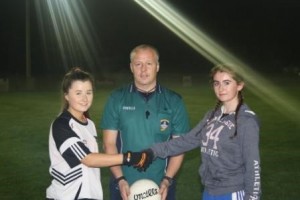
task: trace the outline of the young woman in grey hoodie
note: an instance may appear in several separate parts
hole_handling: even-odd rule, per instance
[[[187,134],[169,141],[153,145],[147,152],[154,155],[154,158],[158,157],[163,158],[180,154],[198,147],[200,148],[202,163],[199,169],[199,173],[201,177],[201,181],[204,186],[203,196],[202,200],[259,200],[261,192],[260,160],[259,149],[259,125],[258,120],[255,114],[243,101],[242,91],[244,83],[241,77],[234,71],[232,67],[225,65],[217,65],[211,71],[211,79],[213,88],[218,101],[216,107],[208,112],[200,122]],[[163,177],[171,183],[173,177]]]

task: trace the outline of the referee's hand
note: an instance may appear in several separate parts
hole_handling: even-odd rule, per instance
[[[152,162],[154,155],[153,157],[153,153],[151,149],[149,149],[139,152],[135,152],[127,151],[127,152],[123,154],[123,164],[128,166],[132,166],[140,171],[146,171],[146,170]]]

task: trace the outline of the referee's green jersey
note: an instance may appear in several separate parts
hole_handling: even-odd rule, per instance
[[[111,94],[104,109],[104,111],[100,125],[101,129],[106,130],[117,130],[120,134],[120,152],[133,151],[140,151],[150,147],[151,145],[155,143],[169,140],[172,135],[179,135],[184,134],[190,130],[189,121],[185,106],[180,95],[168,89],[158,85],[154,93],[147,98],[135,89],[134,83],[116,90]],[[167,163],[168,160],[157,158],[145,172],[140,172],[132,167],[122,166],[123,173],[130,184],[139,179],[145,178],[153,180],[159,185],[163,176],[164,176]]]

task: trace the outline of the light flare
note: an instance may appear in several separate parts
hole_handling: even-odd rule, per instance
[[[49,42],[55,38],[54,42],[58,45],[58,50],[62,60],[64,69],[68,71],[68,67],[72,66],[72,67],[87,63],[88,67],[96,67],[99,63],[98,53],[96,48],[99,43],[92,24],[83,1],[57,0],[47,0],[45,1],[35,0],[35,7],[37,11],[37,16],[42,38],[44,48],[46,52],[46,58],[50,54],[49,49],[49,45],[53,45]],[[53,33],[55,37],[52,36]]]
[[[217,43],[197,27],[190,22],[177,10],[165,1],[151,1],[135,0],[135,2],[143,8],[159,21],[163,24],[184,41],[200,54],[214,64],[218,64],[222,63],[231,64],[237,72],[243,76],[247,84],[247,88],[265,102],[276,109],[277,111],[298,122],[300,118],[300,107],[299,102],[281,90],[272,83],[258,73],[257,73],[249,66],[237,58],[227,50]]]

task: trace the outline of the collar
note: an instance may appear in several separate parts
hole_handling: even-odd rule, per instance
[[[235,114],[235,111],[228,113],[224,113],[224,108],[225,110],[224,105],[222,105],[221,108],[221,115],[226,114],[230,115],[231,114]]]
[[[134,83],[131,83],[129,87],[129,91],[130,93],[134,92],[138,92],[138,91]],[[162,89],[160,84],[158,83],[157,82],[155,92],[162,93]]]

